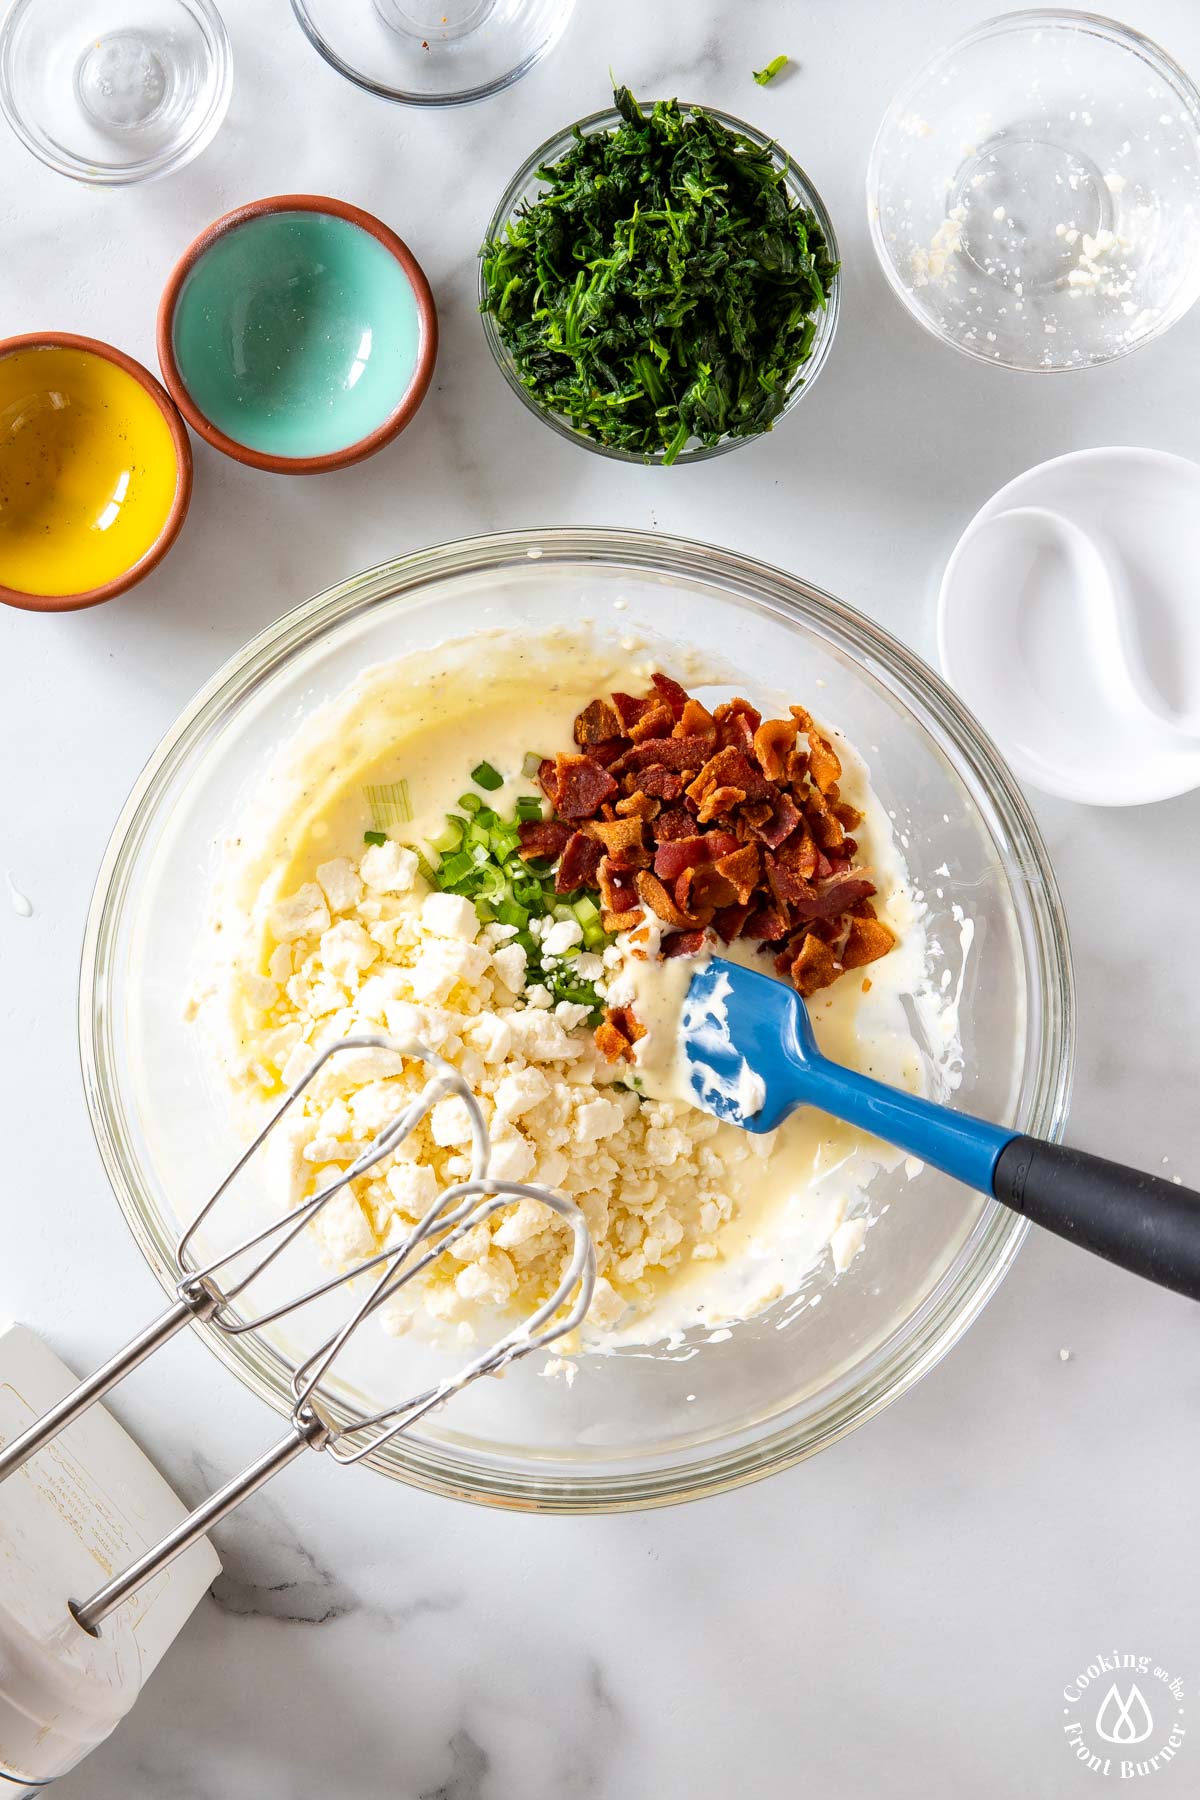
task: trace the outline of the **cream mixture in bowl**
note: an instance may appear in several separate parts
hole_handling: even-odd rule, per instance
[[[422,1037],[461,1068],[485,1106],[500,1174],[558,1187],[586,1214],[601,1275],[591,1315],[562,1358],[479,1384],[380,1453],[380,1467],[437,1490],[506,1504],[570,1510],[661,1501],[719,1489],[810,1453],[905,1388],[961,1331],[1013,1256],[1021,1221],[844,1126],[805,1110],[763,1140],[697,1112],[675,1084],[672,1054],[690,957],[661,960],[662,921],[639,934],[564,903],[531,919],[462,897],[437,885],[464,852],[461,821],[534,819],[540,759],[577,751],[572,722],[597,695],[650,693],[653,672],[665,670],[712,712],[738,694],[767,719],[806,706],[841,760],[840,790],[887,953],[809,994],[817,1037],[830,1053],[889,1081],[1047,1135],[1060,1125],[1069,1077],[1071,984],[1053,879],[1021,798],[992,749],[926,668],[850,610],[785,575],[721,551],[632,534],[553,532],[474,540],[387,565],[299,608],[223,670],[162,747],[128,806],[102,873],[85,952],[82,1038],[93,1117],[120,1200],[156,1269],[174,1232],[240,1150],[246,1132],[330,1037],[361,1030]],[[557,1265],[553,1229],[516,1207],[360,1337],[338,1400],[351,1410],[399,1397],[544,1289]],[[249,1207],[294,1205],[361,1148],[416,1077],[401,1054],[365,1051],[363,1065],[310,1095],[257,1173]],[[461,1170],[463,1122],[441,1101],[412,1144],[324,1211],[313,1263],[341,1266],[390,1241]],[[213,1346],[265,1397],[280,1406],[290,1366],[316,1341],[320,1314]],[[615,1062],[598,1047],[598,1022],[630,1008],[646,1034]],[[744,938],[723,952],[771,966]]]

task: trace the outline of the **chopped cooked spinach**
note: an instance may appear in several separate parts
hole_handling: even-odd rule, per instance
[[[773,59],[761,70],[752,71],[755,82],[760,86],[764,86],[771,82],[782,70],[790,60],[786,54],[780,54]]]
[[[772,154],[701,109],[685,112],[674,99],[643,110],[626,87],[613,95],[622,122],[612,129],[586,134],[576,126],[574,147],[537,173],[545,186],[481,252],[485,291],[481,309],[492,314],[520,379],[539,405],[603,445],[672,462],[693,439],[707,446],[768,431],[798,383],[838,268],[814,212],[792,198]]]

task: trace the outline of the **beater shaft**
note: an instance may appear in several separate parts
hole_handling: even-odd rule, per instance
[[[83,1380],[52,1408],[0,1451],[0,1482],[4,1481],[105,1395],[125,1377],[189,1323],[209,1319],[220,1303],[218,1294],[199,1288],[194,1294],[179,1298],[175,1303],[90,1376]]]
[[[322,1449],[331,1426],[312,1410],[263,1456],[201,1504],[156,1545],[82,1603],[69,1601],[69,1609],[80,1626],[95,1637],[100,1623],[117,1606],[167,1566],[306,1449]]]

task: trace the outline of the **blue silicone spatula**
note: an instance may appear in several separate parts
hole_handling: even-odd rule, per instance
[[[1062,1145],[1036,1139],[890,1087],[832,1061],[819,1052],[805,1003],[795,989],[772,977],[715,957],[692,977],[682,1018],[691,1088],[698,1106],[755,1134],[772,1130],[800,1105],[811,1105],[882,1139],[1114,1263],[1195,1299],[1200,1299],[1200,1195],[1164,1180]]]

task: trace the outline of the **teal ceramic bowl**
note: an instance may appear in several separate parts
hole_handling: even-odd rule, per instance
[[[165,384],[189,424],[208,443],[238,461],[275,473],[310,474],[344,467],[372,454],[404,430],[426,395],[437,355],[437,313],[427,279],[406,244],[374,216],[337,199],[308,195],[282,195],[249,203],[216,221],[192,244],[173,270],[159,306],[158,351]]]

